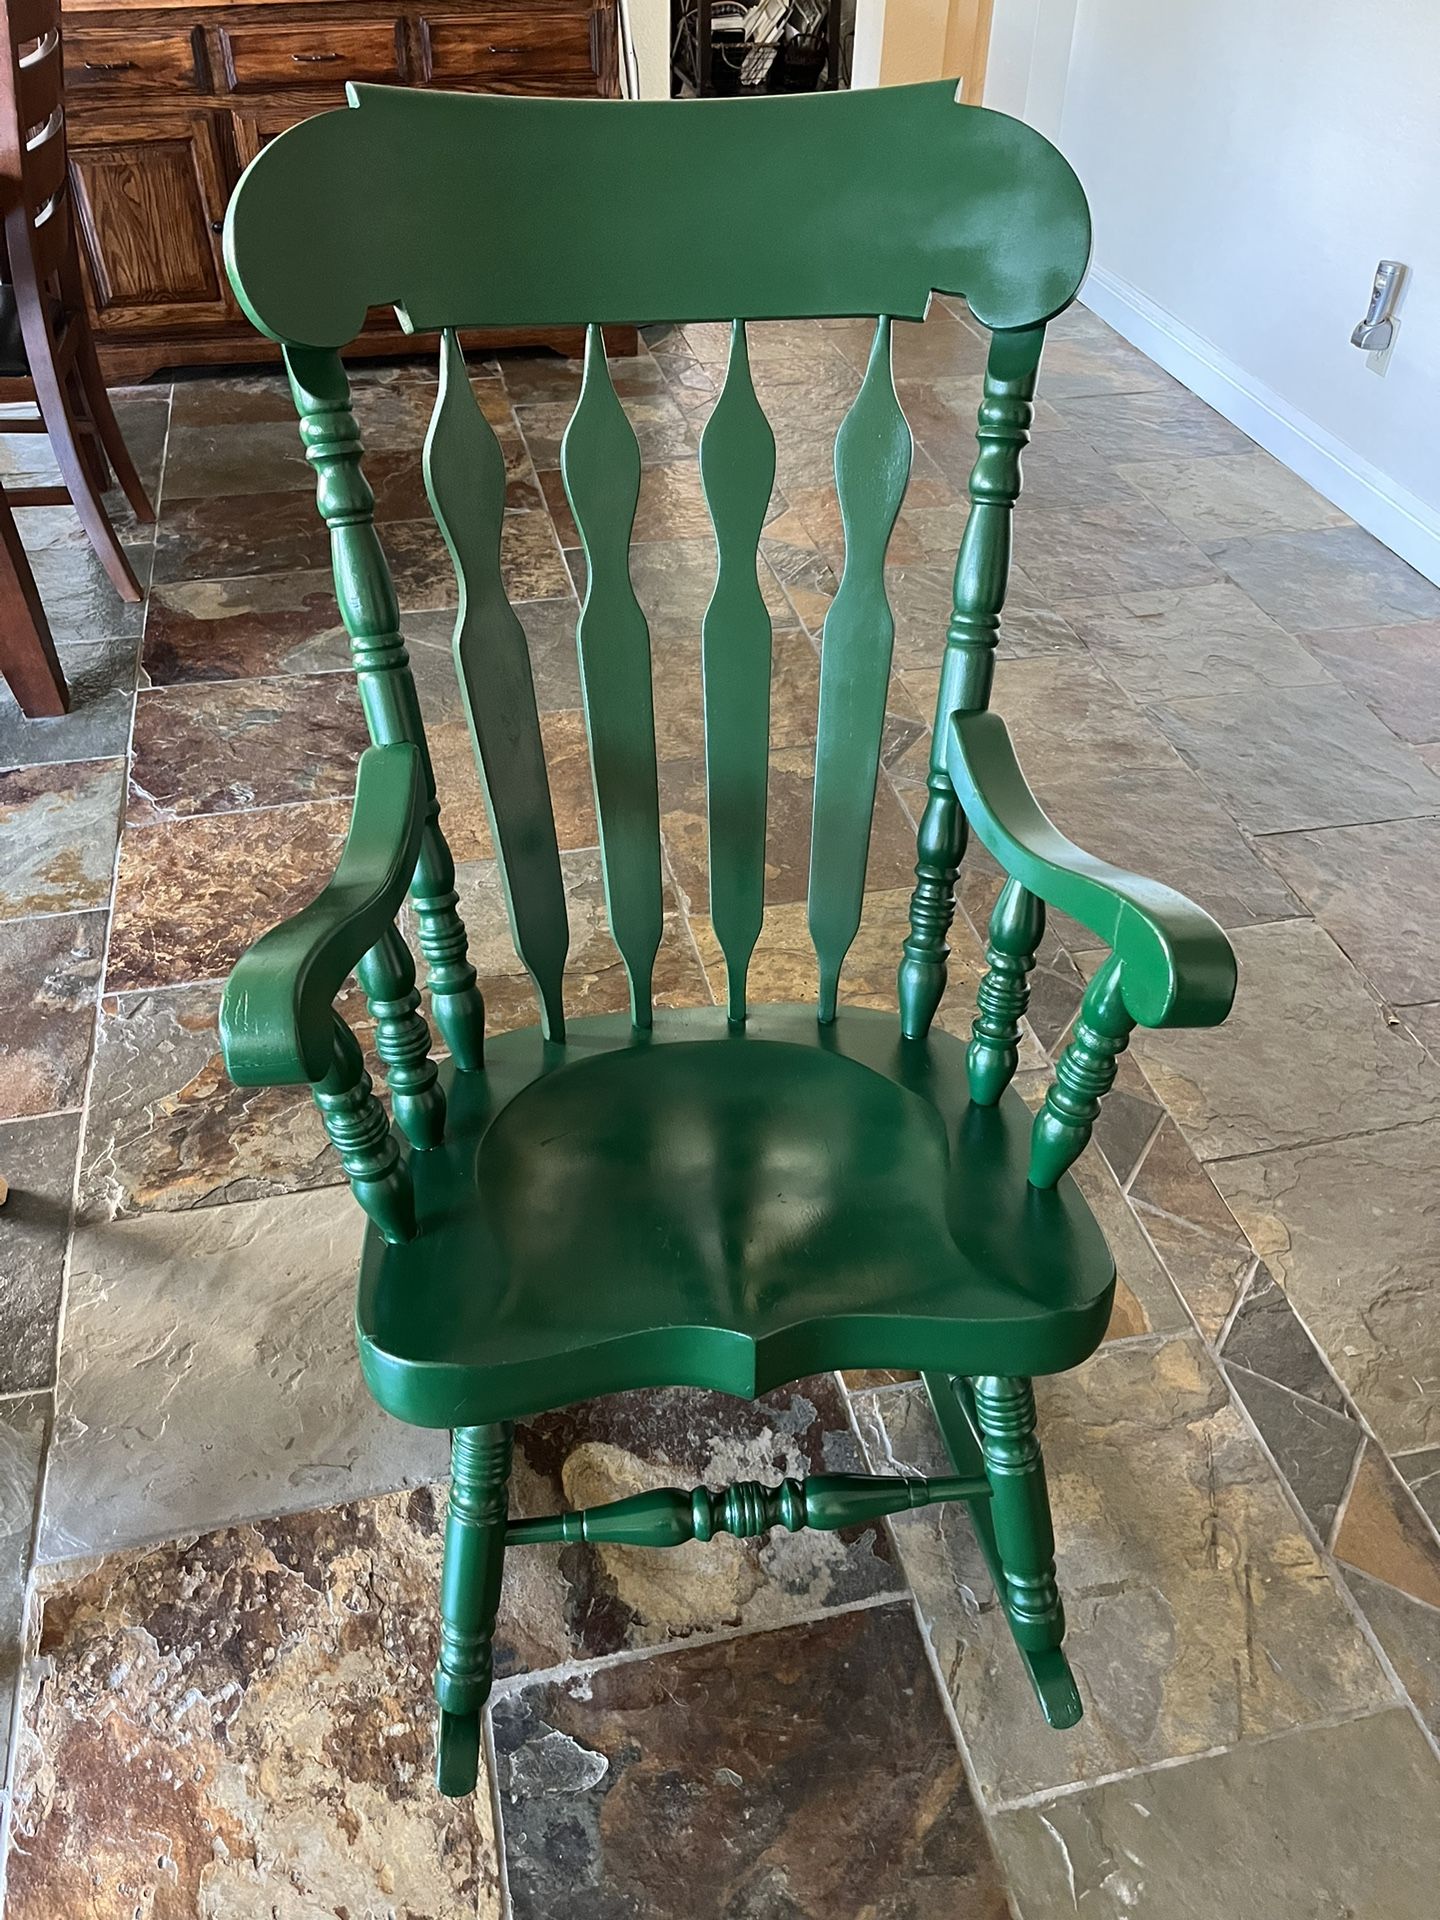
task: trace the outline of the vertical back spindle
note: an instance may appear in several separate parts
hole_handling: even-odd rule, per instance
[[[1027,441],[1044,327],[997,332],[992,336],[977,429],[979,449],[969,482],[970,509],[957,562],[953,602],[934,720],[927,801],[918,833],[916,877],[898,981],[902,1032],[911,1039],[925,1036],[944,993],[955,887],[968,830],[943,761],[949,718],[954,712],[980,710],[988,705],[1001,614],[1009,578],[1014,503],[1020,489],[1020,454]]]
[[[582,392],[562,441],[560,470],[585,554],[587,576],[577,640],[610,928],[628,973],[632,1021],[641,1029],[652,1025],[651,991],[654,963],[663,929],[657,772],[648,625],[634,593],[629,570],[629,545],[640,486],[640,453],[637,439],[610,380],[601,328],[593,324],[588,328]]]
[[[892,381],[890,319],[880,317],[864,380],[835,440],[835,474],[845,542],[845,558],[840,584],[824,624],[808,898],[809,926],[819,965],[819,1017],[823,1023],[835,1019],[840,971],[860,922],[895,626],[885,587],[884,558],[909,478],[912,439]]]
[[[457,904],[454,863],[440,826],[433,774],[408,655],[399,630],[398,602],[373,522],[374,497],[361,469],[361,439],[350,405],[348,381],[338,351],[287,347],[285,357],[307,457],[317,474],[317,504],[330,532],[333,570],[340,613],[351,639],[352,657],[371,740],[378,745],[408,740],[420,753],[429,812],[411,891],[435,1020],[459,1067],[471,1070],[483,1066],[484,1009]]]
[[[564,1040],[563,977],[569,938],[565,893],[526,635],[506,593],[500,566],[506,483],[504,456],[493,431],[477,403],[455,332],[447,330],[442,342],[439,390],[423,453],[427,492],[455,569],[460,604],[453,641],[457,671],[490,821],[516,949],[535,986],[545,1038]]]
[[[775,438],[753,388],[744,321],[734,322],[725,386],[700,439],[699,465],[717,548],[717,578],[702,627],[702,647],[708,810],[710,916],[726,963],[729,1019],[739,1024],[746,1016],[746,971],[763,922],[772,631],[758,576],[758,549],[775,475]]]

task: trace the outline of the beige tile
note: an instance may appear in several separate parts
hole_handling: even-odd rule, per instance
[[[1041,1720],[967,1520],[953,1508],[906,1515],[895,1526],[901,1556],[933,1640],[982,1794],[989,1804],[1245,1741],[1382,1704],[1392,1697],[1386,1678],[1294,1517],[1288,1501],[1200,1342],[1191,1336],[1105,1347],[1084,1369],[1036,1385],[1069,1629],[1066,1646],[1087,1706],[1073,1730],[1057,1734]],[[933,1419],[918,1389],[896,1389],[862,1402],[862,1432],[876,1467],[892,1459],[930,1471],[942,1470]]]

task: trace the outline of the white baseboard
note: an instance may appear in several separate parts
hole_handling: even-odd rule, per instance
[[[1087,307],[1430,580],[1440,585],[1440,514],[1302,414],[1132,285],[1103,268],[1094,267],[1079,296]]]

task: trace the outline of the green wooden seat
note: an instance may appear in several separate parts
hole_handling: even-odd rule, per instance
[[[1236,985],[1228,941],[1199,908],[1073,847],[1042,815],[988,700],[1009,567],[1010,528],[1046,323],[1072,299],[1088,259],[1088,211],[1074,174],[1040,135],[934,86],[788,100],[689,104],[570,103],[352,88],[351,105],[282,134],[246,171],[227,216],[225,251],[237,294],[258,326],[283,344],[371,735],[343,857],[315,903],[260,939],[232,973],[221,1014],[227,1067],[240,1085],[308,1083],[368,1219],[356,1314],[362,1365],[378,1402],[404,1420],[452,1430],[452,1476],[441,1601],[439,1784],[453,1794],[473,1787],[505,1549],[544,1539],[660,1545],[776,1526],[841,1526],[941,1500],[967,1501],[1020,1654],[1053,1725],[1077,1719],[1030,1378],[1080,1363],[1104,1337],[1114,1264],[1068,1168],[1084,1147],[1132,1028],[1223,1021]],[[641,453],[609,375],[602,324],[731,319],[729,370],[698,450],[716,544],[716,579],[701,631],[712,922],[728,975],[724,1007],[655,1012],[650,987],[663,924],[650,636],[629,576]],[[875,346],[834,448],[846,563],[823,633],[808,910],[820,984],[815,1006],[750,1006],[746,972],[763,923],[771,635],[756,564],[776,455],[747,361],[751,320],[876,315]],[[650,1493],[586,1512],[511,1520],[505,1507],[513,1420],[598,1393],[686,1383],[746,1396],[830,1367],[922,1370],[955,1468],[948,1477],[850,1476]],[[505,461],[465,373],[460,328],[577,323],[589,325],[584,381],[560,459],[588,570],[577,638],[609,923],[630,984],[628,1014],[566,1021],[566,897],[524,633],[502,586]],[[891,319],[921,317],[933,290],[963,295],[992,336],[940,687],[895,1015],[843,1006],[842,973],[860,918],[893,638],[883,562],[910,471],[910,438],[891,375]],[[535,1025],[488,1039],[411,673],[339,352],[378,304],[444,341],[424,473],[459,586],[454,652],[516,947],[535,987]],[[1079,920],[1106,949],[1038,1116],[1009,1087],[1047,904]],[[1005,869],[969,1044],[931,1028],[943,994],[956,879],[970,829]],[[366,992],[390,1114],[334,1001],[352,971]],[[407,899],[444,1058],[437,1064],[400,915]]]

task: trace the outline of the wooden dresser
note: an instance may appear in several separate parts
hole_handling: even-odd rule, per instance
[[[615,96],[619,93],[618,0],[441,0],[429,7],[406,0],[259,0],[247,5],[200,6],[169,1],[63,0],[70,175],[95,336],[108,380],[136,379],[165,366],[258,361],[276,357],[235,304],[224,272],[220,240],[225,205],[240,172],[266,141],[299,119],[342,103],[348,80],[520,93]],[[415,343],[387,315],[377,316],[362,339],[372,353],[413,351]],[[474,335],[472,344],[546,343],[570,350],[576,336],[532,333]]]

